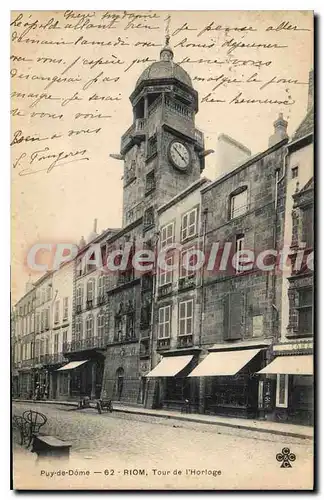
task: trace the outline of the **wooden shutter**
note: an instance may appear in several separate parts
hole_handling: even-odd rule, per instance
[[[238,292],[231,292],[224,297],[224,340],[236,340],[242,338],[242,327],[241,323],[242,311],[242,294]]]

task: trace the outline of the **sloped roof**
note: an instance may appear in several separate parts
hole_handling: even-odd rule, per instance
[[[291,139],[291,143],[311,133],[313,133],[314,129],[314,111],[313,107],[311,107],[293,135]]]

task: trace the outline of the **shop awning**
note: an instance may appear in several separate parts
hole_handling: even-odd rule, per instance
[[[146,375],[146,377],[171,377],[176,375],[186,367],[192,359],[194,355],[184,355],[182,356],[176,356],[164,357],[157,366]]]
[[[293,355],[291,356],[278,356],[270,363],[264,368],[257,373],[259,374],[270,374],[303,375],[313,375],[313,355]]]
[[[223,352],[210,352],[207,356],[188,376],[190,377],[209,376],[233,376],[238,372],[262,350],[261,348],[257,349],[236,350]]]
[[[62,367],[57,370],[57,371],[72,370],[82,365],[88,361],[89,360],[84,360],[80,361],[72,361],[68,363]]]

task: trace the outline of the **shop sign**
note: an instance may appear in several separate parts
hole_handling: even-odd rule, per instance
[[[308,353],[313,350],[313,342],[301,341],[302,342],[298,342],[283,344],[278,344],[273,346],[273,352],[276,353],[290,353],[303,352],[307,351],[307,353]]]

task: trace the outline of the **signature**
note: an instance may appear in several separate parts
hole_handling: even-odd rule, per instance
[[[22,153],[13,163],[13,168],[16,168],[20,166],[22,161],[27,159],[29,166],[19,171],[19,175],[22,176],[30,175],[45,171],[49,173],[55,168],[67,164],[86,160],[87,162],[90,158],[84,155],[88,153],[86,149],[67,152],[63,151],[51,153],[49,147],[45,147],[44,149],[34,151],[29,155]],[[38,165],[43,166],[45,162],[50,164],[45,167],[37,168]],[[36,166],[36,169],[32,168]]]

